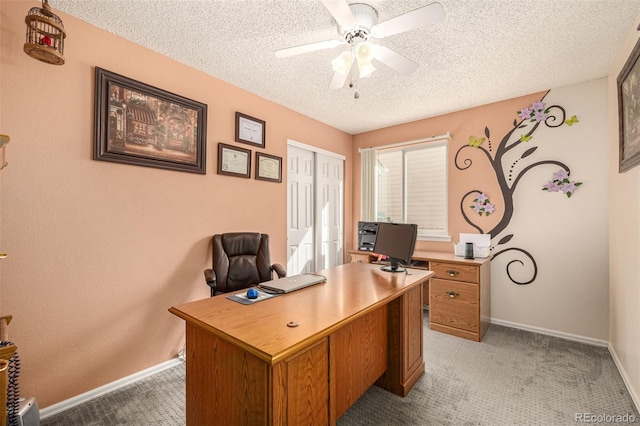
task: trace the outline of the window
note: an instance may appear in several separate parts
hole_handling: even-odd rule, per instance
[[[433,142],[424,144],[377,149],[374,191],[375,195],[372,199],[375,221],[414,223],[418,225],[418,237],[423,240],[450,241],[448,231],[447,142]]]

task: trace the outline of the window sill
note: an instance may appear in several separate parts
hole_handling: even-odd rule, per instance
[[[445,242],[451,242],[452,240],[451,236],[446,235],[422,235],[418,234],[417,239],[420,241],[424,241]]]

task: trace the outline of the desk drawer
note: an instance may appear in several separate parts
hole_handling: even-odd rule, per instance
[[[371,255],[367,254],[353,253],[351,253],[351,262],[364,263],[371,263]]]
[[[429,316],[430,322],[474,333],[479,333],[479,294],[477,285],[433,278],[430,284],[430,301]]]
[[[436,273],[436,278],[474,283],[479,283],[479,268],[474,265],[469,265],[434,262],[430,262],[430,269]]]

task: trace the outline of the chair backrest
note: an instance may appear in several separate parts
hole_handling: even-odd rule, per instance
[[[216,279],[216,293],[224,293],[243,289],[272,279],[272,273],[270,261],[269,242],[269,236],[266,234],[246,232],[218,234],[213,236],[212,254],[213,258],[213,269]]]

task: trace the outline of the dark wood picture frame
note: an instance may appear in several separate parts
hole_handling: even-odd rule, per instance
[[[282,157],[267,154],[259,152],[255,152],[255,179],[281,183],[282,181]]]
[[[252,145],[258,147],[265,148],[266,126],[266,122],[239,112],[235,112],[235,141]]]
[[[217,173],[221,175],[235,176],[236,177],[250,178],[251,168],[251,150],[230,145],[223,143],[218,143],[218,164]]]
[[[640,40],[638,40],[630,56],[627,60],[617,79],[618,97],[619,125],[619,172],[622,173],[640,164],[640,62],[638,61],[640,57]]]
[[[160,89],[100,68],[95,67],[95,101],[94,146],[93,159],[135,165],[206,174],[206,139],[207,105]]]

